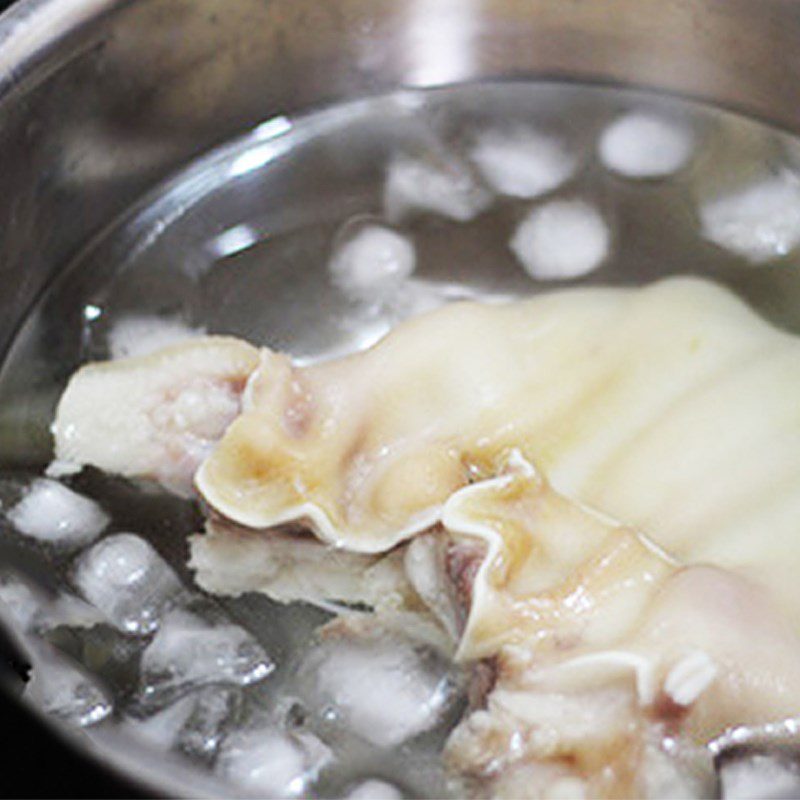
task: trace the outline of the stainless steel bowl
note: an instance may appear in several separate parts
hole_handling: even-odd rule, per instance
[[[0,346],[4,345],[45,281],[96,233],[154,183],[197,154],[277,114],[407,86],[430,86],[480,79],[547,75],[644,86],[710,101],[796,128],[800,127],[800,8],[789,0],[353,0],[23,0],[0,19],[0,169],[4,190],[0,196],[0,268],[4,290],[0,299]],[[83,151],[64,147],[66,137],[85,139]]]
[[[22,0],[0,18],[0,286],[0,348],[4,349],[45,284],[103,229],[151,187],[210,147],[243,133],[264,119],[404,87],[430,87],[483,79],[554,77],[645,87],[723,105],[800,131],[800,6],[789,0],[248,0]],[[111,739],[74,738],[73,746],[95,752],[116,768],[163,792],[216,793],[220,788],[177,773],[175,765],[143,764],[145,756]]]

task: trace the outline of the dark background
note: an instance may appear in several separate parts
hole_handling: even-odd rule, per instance
[[[3,721],[3,775],[0,784],[0,798],[144,798],[149,796],[138,787],[117,778],[114,774],[98,765],[94,760],[81,755],[66,746],[46,727],[33,718],[4,685],[0,699],[0,711]]]
[[[122,781],[90,760],[69,749],[50,730],[27,711],[19,696],[24,687],[23,676],[27,674],[27,665],[22,657],[14,652],[10,642],[0,629],[0,717],[3,727],[2,745],[3,763],[0,781],[0,798],[142,798],[147,796],[137,787]],[[13,4],[7,0],[0,0],[0,13]]]
[[[28,667],[23,656],[17,652],[9,639],[0,627],[0,717],[3,727],[2,747],[3,763],[0,779],[0,798],[147,798],[140,788],[119,779],[90,759],[80,755],[64,745],[58,737],[26,709],[19,696],[23,689]]]

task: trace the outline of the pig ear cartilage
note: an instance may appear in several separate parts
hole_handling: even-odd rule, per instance
[[[196,486],[211,508],[238,525],[258,529],[295,521],[308,525],[321,540],[355,552],[384,552],[438,523],[449,496],[469,483],[499,474],[504,458],[515,448],[545,475],[556,490],[641,531],[656,545],[688,562],[696,558],[726,564],[728,541],[740,541],[737,559],[745,573],[770,571],[780,604],[800,617],[800,587],[793,576],[799,557],[794,546],[795,516],[787,499],[800,481],[800,435],[794,425],[800,350],[797,340],[771,327],[726,289],[697,278],[673,278],[639,289],[570,289],[508,304],[456,303],[402,324],[368,351],[321,364],[299,367],[266,351],[248,386],[245,408],[197,472]],[[753,537],[747,531],[769,514],[770,524]],[[779,498],[771,489],[778,484],[787,488]]]

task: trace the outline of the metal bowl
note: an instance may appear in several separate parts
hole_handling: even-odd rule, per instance
[[[649,88],[731,108],[795,131],[800,129],[800,7],[788,0],[336,0],[22,0],[0,18],[0,234],[0,348],[5,349],[42,289],[83,248],[151,188],[202,153],[249,130],[265,119],[403,88],[425,88],[478,80],[547,77]],[[97,755],[106,764],[161,793],[219,794],[223,789],[167,763],[147,763],[147,755],[112,737],[79,737],[64,729],[74,748]]]

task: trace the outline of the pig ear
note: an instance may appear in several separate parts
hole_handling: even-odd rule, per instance
[[[52,429],[55,441],[55,454],[59,464],[88,465],[125,476],[154,478],[182,492],[190,491],[193,473],[210,448],[240,411],[242,390],[259,361],[258,350],[236,339],[221,337],[203,337],[167,347],[149,355],[86,365],[73,376],[60,400]]]
[[[800,584],[794,579],[800,560],[794,545],[800,482],[800,428],[796,425],[800,375],[800,343],[765,323],[726,289],[701,279],[673,278],[639,289],[575,288],[506,304],[455,303],[402,324],[369,350],[327,363],[291,368],[276,355],[262,363],[245,410],[198,473],[198,487],[212,508],[238,524],[261,529],[286,521],[304,521],[322,540],[359,552],[382,552],[436,523],[449,496],[469,483],[499,476],[514,446],[562,493],[645,532],[656,544],[684,559],[729,564],[729,544],[736,540],[737,563],[756,573],[777,566],[781,575],[779,587],[800,612]]]

